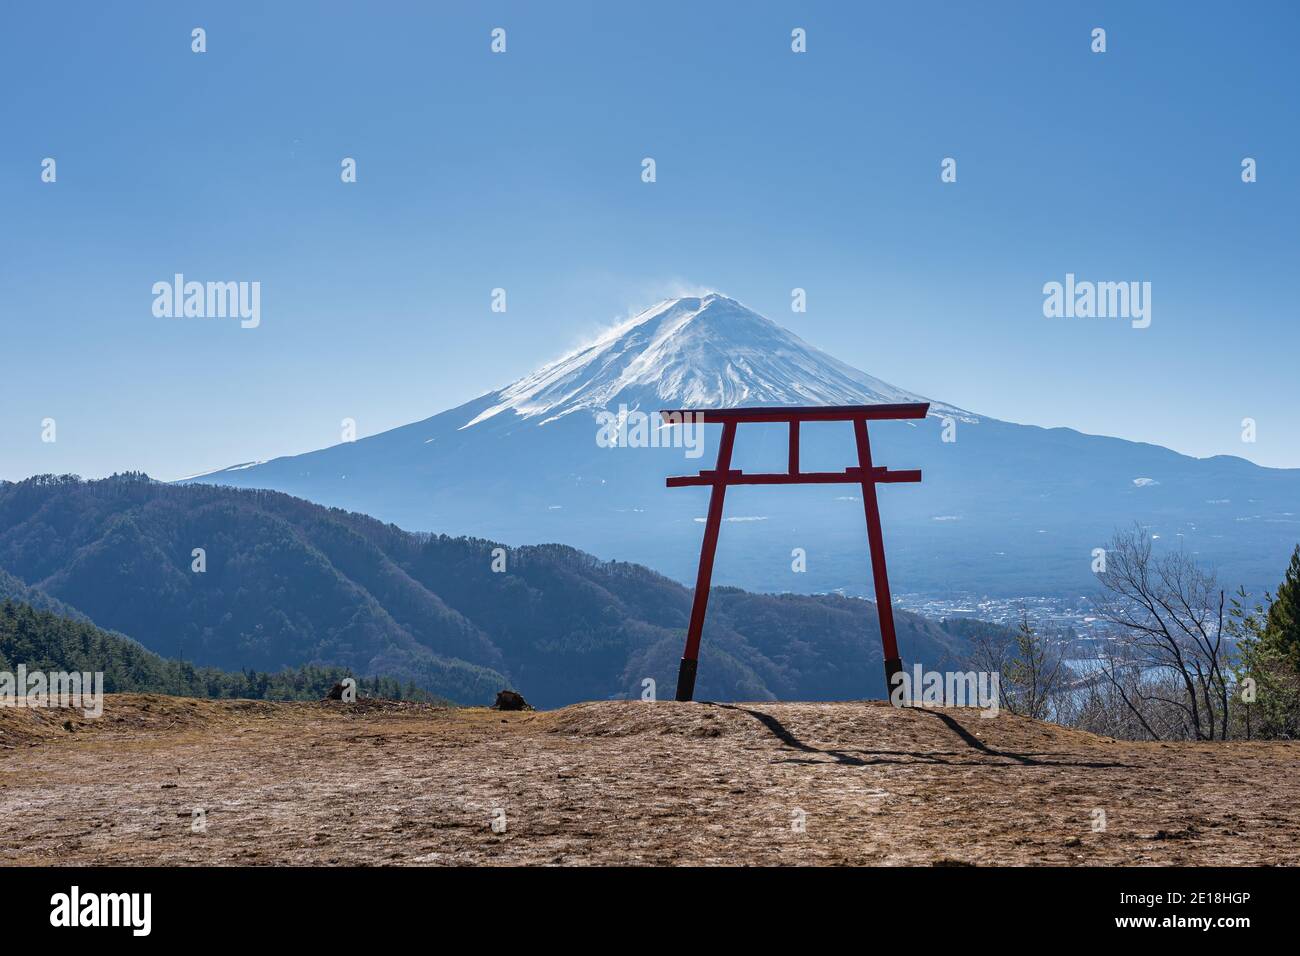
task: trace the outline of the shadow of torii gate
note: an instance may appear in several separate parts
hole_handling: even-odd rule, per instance
[[[869,420],[920,419],[928,414],[929,402],[873,405],[664,410],[660,413],[665,425],[720,423],[723,427],[715,471],[700,471],[698,475],[667,478],[667,487],[711,486],[711,492],[687,638],[679,670],[676,701],[693,700],[701,637],[708,599],[726,488],[733,485],[767,485],[857,483],[862,489],[874,585],[882,641],[887,694],[894,674],[903,670],[898,649],[887,574],[876,485],[882,483],[921,482],[921,470],[894,471],[873,465],[867,426]],[[858,466],[846,468],[843,472],[801,472],[799,464],[799,432],[801,422],[852,421],[857,446]],[[789,453],[787,473],[749,474],[729,468],[738,423],[789,423]]]

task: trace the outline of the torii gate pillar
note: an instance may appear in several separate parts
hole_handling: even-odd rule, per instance
[[[898,649],[886,565],[876,484],[921,481],[920,470],[893,472],[873,464],[867,425],[868,420],[925,418],[929,403],[883,404],[885,405],[674,410],[660,412],[666,424],[722,423],[723,428],[715,470],[699,472],[697,476],[668,477],[667,487],[710,485],[711,492],[685,648],[680,664],[676,696],[677,701],[692,701],[698,668],[698,657],[721,521],[726,488],[731,485],[853,483],[861,485],[877,609],[880,625],[887,693],[891,687],[894,675],[903,669]],[[853,426],[859,465],[840,472],[801,472],[799,466],[799,425],[805,421],[850,421]],[[730,467],[737,425],[743,422],[781,422],[789,424],[789,468],[785,474],[745,474]]]

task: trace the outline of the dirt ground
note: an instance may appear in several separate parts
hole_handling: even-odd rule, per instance
[[[534,714],[390,704],[218,702],[145,695],[108,696],[103,717],[91,721],[72,711],[0,709],[0,864],[1120,864],[1227,865],[1300,863],[1300,743],[1165,744],[1120,742],[1004,714],[989,720],[970,710],[896,710],[882,702],[746,704],[599,702]]]

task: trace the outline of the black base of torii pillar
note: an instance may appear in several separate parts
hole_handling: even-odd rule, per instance
[[[875,594],[881,633],[887,696],[892,688],[894,676],[902,671],[888,581],[876,484],[921,481],[920,470],[894,471],[873,465],[867,426],[869,420],[917,419],[926,417],[929,403],[875,405],[672,410],[660,412],[666,425],[720,423],[723,427],[716,468],[694,476],[668,477],[667,487],[710,486],[711,492],[685,648],[680,664],[676,694],[677,701],[692,701],[696,682],[699,650],[721,522],[726,488],[733,485],[857,483],[862,491]],[[853,425],[859,465],[840,472],[801,472],[799,468],[799,427],[805,421],[849,421]],[[744,422],[776,422],[789,424],[789,464],[787,473],[747,474],[730,468],[737,424]]]

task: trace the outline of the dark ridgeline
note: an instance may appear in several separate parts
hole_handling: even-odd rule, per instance
[[[515,687],[537,706],[549,707],[586,699],[641,696],[646,677],[656,680],[658,698],[670,698],[692,598],[687,588],[639,565],[602,561],[568,546],[544,545],[505,549],[505,572],[493,572],[496,542],[412,533],[362,515],[327,508],[275,492],[155,482],[138,473],[97,481],[48,476],[0,485],[0,571],[7,572],[11,596],[126,634],[157,654],[207,666],[268,672],[310,664],[347,668],[359,675],[384,674],[457,702],[488,704],[502,688]],[[879,631],[873,604],[837,596],[762,595],[717,587],[710,606],[707,658],[697,696],[718,699],[844,699],[884,696]],[[960,656],[964,641],[932,621],[898,611],[898,636],[905,660],[938,669]],[[204,549],[206,571],[191,570],[195,548]]]

